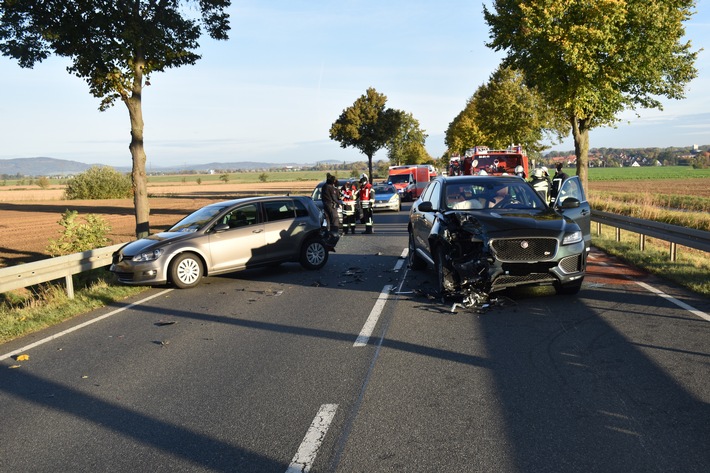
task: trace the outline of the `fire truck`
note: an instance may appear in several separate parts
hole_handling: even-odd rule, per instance
[[[516,145],[504,150],[492,150],[485,146],[477,146],[467,149],[464,155],[463,162],[461,165],[462,173],[469,174],[479,174],[482,170],[489,175],[498,175],[507,174],[516,175],[521,168],[525,178],[529,176],[529,169],[528,158],[525,152],[520,145]],[[469,163],[465,162],[469,159]]]
[[[435,169],[429,165],[404,165],[400,166],[389,166],[388,182],[395,186],[402,201],[412,201],[419,197],[431,179],[437,176]]]

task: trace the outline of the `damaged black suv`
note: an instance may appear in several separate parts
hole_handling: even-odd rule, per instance
[[[447,177],[442,176],[432,181],[420,197],[412,206],[408,228],[409,238],[409,264],[412,269],[425,269],[429,264],[436,270],[438,291],[443,296],[458,295],[473,303],[482,296],[511,287],[527,285],[553,285],[559,294],[575,294],[580,290],[585,273],[587,255],[591,244],[590,226],[591,212],[578,177],[574,176],[563,182],[554,202],[549,206],[525,179],[515,176],[469,176]]]

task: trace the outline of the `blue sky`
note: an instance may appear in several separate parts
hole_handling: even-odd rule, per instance
[[[387,106],[412,113],[429,136],[425,147],[436,158],[445,151],[444,131],[477,88],[486,82],[503,57],[484,46],[489,34],[482,16],[482,2],[454,0],[386,0],[233,0],[230,11],[232,31],[227,42],[202,39],[198,64],[154,75],[142,95],[148,168],[196,163],[250,161],[311,163],[328,159],[348,161],[367,159],[352,148],[344,149],[328,137],[330,126],[369,86],[388,97]],[[2,118],[0,160],[10,158],[47,157],[130,167],[130,125],[126,106],[119,102],[107,112],[98,112],[99,101],[91,96],[84,81],[67,73],[65,59],[52,58],[28,70],[0,56],[0,114]],[[710,0],[698,0],[696,12],[685,30],[695,49],[704,48],[696,63],[700,76],[688,85],[687,98],[681,101],[664,100],[664,111],[639,110],[640,118],[630,111],[618,127],[591,130],[590,147],[660,147],[710,144]],[[573,144],[569,138],[552,149],[572,150]],[[386,158],[384,150],[375,155],[375,159]]]

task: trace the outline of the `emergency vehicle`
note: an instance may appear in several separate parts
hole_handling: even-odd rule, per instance
[[[464,155],[464,160],[470,160],[470,174],[474,175],[484,171],[489,175],[500,175],[505,174],[514,175],[517,173],[516,168],[519,170],[518,166],[522,166],[524,177],[529,177],[529,169],[528,158],[525,152],[520,145],[516,145],[504,150],[492,150],[485,146],[477,146],[467,149]],[[466,165],[462,164],[462,170],[466,168]]]
[[[403,165],[401,166],[389,166],[388,182],[394,185],[402,201],[412,201],[419,197],[432,178],[436,177],[436,172],[432,165]]]

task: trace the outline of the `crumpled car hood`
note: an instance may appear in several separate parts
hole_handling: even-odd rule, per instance
[[[485,233],[492,238],[501,234],[512,235],[518,233],[528,235],[532,233],[542,234],[552,234],[556,235],[566,230],[567,226],[574,222],[550,209],[535,209],[529,210],[509,209],[511,210],[502,209],[490,211],[455,211],[447,212],[447,216],[456,216],[460,222],[472,217],[485,228]]]

